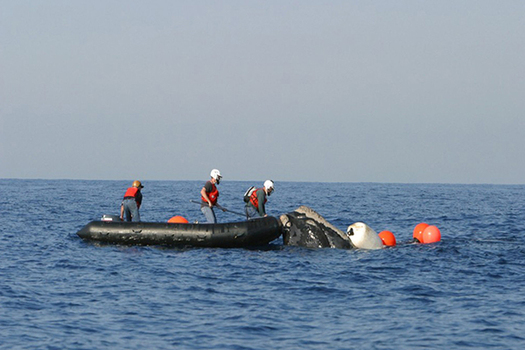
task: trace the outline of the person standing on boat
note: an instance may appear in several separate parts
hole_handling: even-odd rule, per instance
[[[271,180],[266,180],[263,185],[263,187],[255,190],[251,193],[250,198],[245,207],[247,219],[258,217],[266,217],[265,203],[267,202],[267,197],[273,193],[274,189],[274,182]]]
[[[216,186],[217,184],[218,186],[222,177],[218,169],[213,169],[210,174],[211,178],[209,181],[207,181],[201,190],[201,211],[205,216],[208,223],[216,223],[217,221],[213,207],[217,205],[218,198],[219,196],[219,192]]]
[[[139,211],[142,201],[142,195],[141,190],[143,186],[140,181],[137,180],[133,182],[132,187],[128,188],[124,196],[121,206],[120,219],[124,221],[124,213],[125,215],[125,220],[127,221],[140,222],[140,215]]]

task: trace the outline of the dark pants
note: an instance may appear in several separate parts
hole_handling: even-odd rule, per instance
[[[123,220],[127,221],[140,222],[140,215],[138,207],[136,201],[133,199],[124,199],[122,203],[124,210]]]
[[[257,209],[256,209],[251,205],[249,205],[245,207],[245,211],[246,213],[247,219],[251,219],[261,217],[261,216]]]
[[[211,208],[208,206],[202,206],[201,209],[202,212],[205,216],[208,224],[209,223],[216,223],[217,221],[213,208]]]

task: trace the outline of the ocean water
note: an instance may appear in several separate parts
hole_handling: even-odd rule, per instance
[[[93,244],[82,240],[75,234],[83,225],[106,214],[117,214],[121,197],[130,181],[25,180],[0,179],[0,349],[522,349],[525,343],[525,186],[480,185],[277,182],[275,191],[267,204],[268,214],[278,216],[302,205],[309,206],[343,231],[352,222],[363,221],[377,231],[391,230],[399,243],[396,247],[373,251],[287,247],[278,239],[266,247],[247,249],[223,249],[140,247]],[[143,221],[167,221],[171,216],[181,215],[191,220],[204,220],[198,205],[189,201],[198,198],[203,181],[144,181],[144,201],[141,213]],[[224,182],[219,185],[221,205],[235,211],[242,211],[242,195],[251,182]],[[441,228],[442,242],[426,245],[409,244],[414,226],[422,221]],[[238,215],[217,211],[220,222],[242,220]]]

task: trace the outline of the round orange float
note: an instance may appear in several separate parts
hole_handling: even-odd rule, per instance
[[[181,216],[174,216],[168,220],[168,223],[188,223],[188,220]]]
[[[433,243],[438,242],[441,240],[441,236],[440,231],[436,226],[431,225],[431,226],[426,227],[424,231],[423,230],[422,239],[423,239],[422,243]]]
[[[390,231],[389,231],[386,230],[379,233],[379,237],[380,237],[383,243],[383,245],[388,246],[395,246],[396,244],[396,240],[394,234]]]
[[[413,238],[417,239],[419,243],[423,243],[423,237],[422,239],[423,232],[429,225],[426,223],[418,223],[420,224],[416,225],[413,231]]]

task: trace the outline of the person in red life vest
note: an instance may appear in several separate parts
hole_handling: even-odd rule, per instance
[[[222,177],[218,169],[213,169],[210,174],[211,178],[209,181],[207,181],[201,190],[201,210],[206,218],[208,223],[216,223],[217,221],[213,207],[217,205],[219,194],[216,185],[219,185],[220,181]]]
[[[266,180],[263,185],[263,187],[255,190],[251,193],[250,198],[245,207],[246,215],[248,219],[258,217],[266,217],[265,203],[267,202],[267,197],[273,193],[274,189],[274,182],[271,180]]]
[[[141,190],[143,186],[140,181],[133,181],[132,187],[128,188],[125,194],[122,202],[121,207],[120,219],[124,221],[124,213],[126,221],[140,222],[140,215],[139,211],[142,201],[142,195]]]

